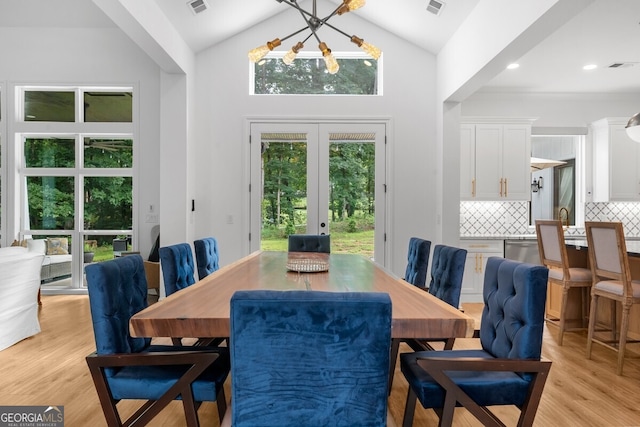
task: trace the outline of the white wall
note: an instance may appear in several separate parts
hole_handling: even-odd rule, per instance
[[[139,102],[139,155],[137,159],[139,189],[136,200],[140,206],[159,205],[159,125],[159,68],[135,45],[120,30],[111,28],[93,29],[11,28],[0,28],[0,80],[8,87],[15,84],[136,85],[139,90]],[[141,209],[138,219],[139,235],[139,248],[143,254],[148,254],[151,248],[151,228],[156,224],[144,223],[146,210]],[[7,133],[11,133],[11,120],[13,116],[13,100],[7,99],[7,112],[3,111],[3,120],[8,120]],[[17,230],[7,230],[6,239],[10,244]],[[9,206],[8,212],[15,207]]]
[[[390,225],[387,230],[392,260],[391,268],[398,274],[404,273],[408,240],[411,235],[435,238],[435,187],[434,182],[435,160],[435,60],[434,56],[350,14],[340,16],[340,27],[369,41],[384,50],[384,95],[379,97],[311,96],[249,96],[249,73],[248,50],[276,37],[285,35],[298,29],[297,16],[283,13],[199,54],[196,60],[196,102],[194,126],[197,153],[196,168],[196,236],[215,235],[219,240],[222,265],[244,256],[248,247],[248,169],[248,137],[245,127],[247,118],[308,118],[312,119],[359,118],[392,118],[392,131],[388,138],[390,209]],[[332,50],[359,50],[343,36],[336,39],[332,30],[324,29],[320,32]],[[317,50],[316,43],[309,42],[304,50]],[[296,40],[287,40],[280,49],[285,50]],[[234,224],[227,224],[227,215],[235,217]]]

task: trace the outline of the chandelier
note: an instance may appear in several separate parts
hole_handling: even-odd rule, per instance
[[[249,59],[253,62],[257,62],[265,56],[276,47],[280,46],[282,42],[307,30],[311,31],[304,40],[298,42],[284,55],[282,59],[285,64],[291,65],[299,51],[303,48],[305,43],[313,36],[319,42],[319,48],[322,53],[328,72],[334,75],[339,69],[339,65],[337,61],[326,44],[318,37],[317,32],[321,27],[326,26],[349,38],[351,41],[376,60],[380,57],[381,53],[380,49],[366,42],[362,39],[354,35],[350,35],[330,24],[328,21],[336,15],[341,15],[364,6],[366,0],[345,0],[330,14],[324,18],[320,18],[317,13],[316,0],[313,0],[313,6],[312,13],[298,6],[297,0],[275,0],[280,3],[284,3],[299,11],[306,24],[303,28],[288,35],[281,39],[277,38],[268,42],[264,45],[251,50],[248,54]]]

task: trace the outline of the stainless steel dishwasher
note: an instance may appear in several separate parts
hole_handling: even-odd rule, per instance
[[[524,239],[508,239],[504,241],[504,254],[505,258],[519,261],[534,264],[541,265],[538,249],[537,239],[526,238]]]

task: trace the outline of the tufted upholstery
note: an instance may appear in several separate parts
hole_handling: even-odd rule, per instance
[[[408,282],[416,286],[423,288],[426,286],[426,280],[428,268],[428,264],[430,253],[431,242],[430,241],[415,237],[411,237],[409,241],[407,265],[404,278]]]
[[[96,348],[96,353],[87,358],[107,420],[111,410],[107,408],[112,400],[131,399],[157,400],[190,369],[189,354],[202,353],[211,360],[202,366],[203,372],[191,385],[194,401],[216,401],[230,368],[228,354],[225,349],[210,347],[200,347],[197,352],[192,351],[194,347],[179,347],[150,345],[150,338],[133,338],[129,333],[129,321],[131,316],[147,306],[147,286],[143,261],[140,255],[136,254],[104,262],[87,265],[85,269]],[[181,359],[180,364],[163,365],[161,361],[167,353],[176,353]],[[212,353],[221,355],[212,359]],[[137,354],[138,358],[126,358]],[[196,358],[202,355],[196,354]]]
[[[299,234],[297,235],[289,235],[288,240],[288,252],[313,252],[330,253],[330,235],[319,235]]]
[[[194,265],[192,251],[190,245],[186,243],[181,243],[170,246],[160,248],[159,250],[166,295],[168,296],[195,283],[194,274]]]
[[[194,246],[199,279],[201,280],[210,274],[218,270],[219,268],[219,260],[217,239],[210,237],[194,241]]]
[[[480,334],[481,350],[453,350],[406,353],[401,355],[401,369],[410,385],[409,398],[414,394],[413,403],[408,399],[405,420],[412,415],[416,397],[425,408],[444,408],[445,390],[427,371],[431,368],[429,358],[450,359],[450,365],[454,366],[462,358],[478,358],[490,362],[495,359],[509,359],[522,364],[533,362],[540,364],[544,318],[548,269],[544,267],[493,257],[488,260],[485,272],[483,296],[485,305],[482,315]],[[476,370],[442,371],[476,403],[481,406],[506,405],[523,406],[530,397],[530,387],[536,375],[527,372],[538,372],[528,365],[519,372],[515,370],[500,371],[484,370],[477,366]],[[536,411],[538,402],[524,407]],[[546,372],[539,388],[540,394],[546,378]]]
[[[387,391],[391,321],[391,301],[387,294],[370,292],[366,293],[341,293],[310,291],[265,291],[236,291],[231,301],[232,408],[232,423],[233,427],[254,426],[385,426],[387,418]]]
[[[467,253],[465,249],[442,245],[436,245],[433,253],[431,273],[432,278],[429,287],[429,293],[446,302],[456,308],[458,308]]]

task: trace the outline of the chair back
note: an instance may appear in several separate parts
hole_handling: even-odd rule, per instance
[[[299,234],[296,234],[288,236],[288,252],[311,252],[330,253],[330,235],[321,235]]]
[[[151,339],[130,337],[129,328],[130,318],[136,313],[147,307],[147,285],[143,261],[141,255],[135,254],[99,263],[89,264],[85,268],[90,307],[97,353],[102,354],[127,353],[136,353],[142,351],[148,347]]]
[[[631,283],[631,277],[625,241],[622,222],[585,222],[585,229],[588,243],[590,262],[594,283],[607,279],[616,281],[620,281],[623,288],[621,293],[625,296],[629,296],[633,295],[633,291]]]
[[[486,266],[483,291],[484,307],[481,320],[480,337],[482,348],[495,357],[518,359],[540,359],[541,353],[545,306],[547,292],[548,268],[543,266],[528,264],[496,257],[489,257]]]
[[[426,281],[430,252],[431,242],[417,237],[410,237],[407,258],[407,265],[404,278],[406,281],[416,286],[423,288],[426,286]]]
[[[563,277],[569,277],[569,265],[562,224],[560,220],[536,220],[536,232],[541,263],[546,266],[555,268],[562,269],[564,274]]]
[[[165,294],[168,296],[195,283],[194,274],[194,265],[192,251],[190,245],[186,243],[181,243],[165,247],[161,247],[159,251],[165,287]]]
[[[432,277],[429,288],[429,293],[446,302],[456,308],[459,307],[463,276],[467,254],[467,250],[459,248],[443,245],[436,245],[433,253],[431,273]]]
[[[385,426],[387,418],[387,391],[391,334],[391,302],[388,294],[369,292],[364,293],[305,291],[261,291],[237,291],[231,299],[230,333],[232,377],[232,426],[239,427],[260,425],[273,426],[331,425],[336,426]]]
[[[208,238],[200,239],[194,241],[195,256],[199,279],[201,280],[210,274],[218,270],[219,268],[219,260],[217,239],[210,237]]]

